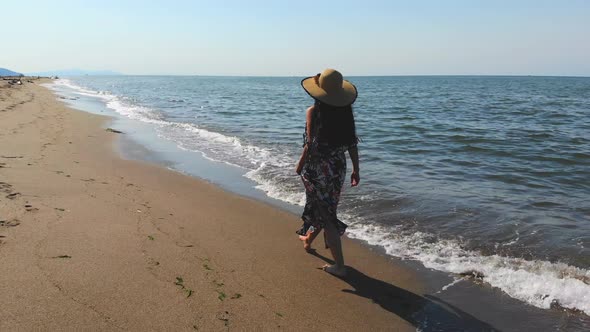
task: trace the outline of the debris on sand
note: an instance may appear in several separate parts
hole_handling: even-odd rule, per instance
[[[107,128],[106,131],[115,133],[120,134],[124,134],[123,132],[112,128]]]

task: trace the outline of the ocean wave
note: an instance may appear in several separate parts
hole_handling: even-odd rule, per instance
[[[78,93],[84,93],[88,94],[92,96],[96,96],[101,95],[96,91],[94,91],[77,85],[73,83],[68,79],[58,79],[53,81],[52,85],[53,85],[57,87],[64,87],[69,88],[73,90]]]
[[[262,163],[259,168],[250,171],[245,174],[246,177],[257,183],[255,188],[263,191],[269,197],[295,205],[304,206],[305,202],[305,194],[300,191],[295,191],[290,186],[282,185],[283,186],[277,184],[276,180],[270,177],[266,177],[262,175],[265,168],[269,167],[267,163]],[[294,162],[289,164],[289,166],[293,166]],[[284,185],[287,182],[282,181]]]
[[[476,276],[493,287],[497,287],[510,296],[540,308],[547,309],[557,306],[590,314],[590,271],[562,263],[554,263],[546,261],[534,260],[530,261],[525,259],[495,255],[486,256],[474,251],[469,251],[462,248],[459,242],[451,240],[433,240],[433,235],[420,232],[410,233],[402,232],[399,228],[370,224],[361,221],[351,224],[347,233],[349,237],[366,241],[368,244],[383,247],[388,255],[420,261],[427,268],[459,275],[471,275]]]
[[[203,157],[209,160],[243,168],[248,171],[243,175],[257,183],[255,188],[261,190],[269,197],[292,204],[302,206],[306,200],[303,193],[284,186],[278,185],[276,181],[263,175],[269,169],[280,169],[294,166],[295,160],[286,156],[278,157],[269,150],[250,144],[243,143],[239,138],[202,128],[192,123],[166,121],[159,118],[154,110],[127,102],[120,97],[104,91],[95,91],[76,85],[67,79],[58,79],[54,84],[72,89],[79,94],[99,98],[105,102],[107,107],[128,118],[158,125],[160,129],[158,134],[161,138],[173,141],[183,150],[201,153]]]
[[[98,91],[79,86],[75,84],[68,79],[58,79],[53,82],[57,86],[65,87],[74,90],[77,94],[101,99],[105,103],[108,108],[122,115],[131,119],[138,120],[149,123],[164,125],[169,123],[163,120],[162,120],[159,114],[155,110],[128,102],[123,98],[106,91]]]

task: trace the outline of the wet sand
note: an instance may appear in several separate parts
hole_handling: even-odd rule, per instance
[[[112,148],[120,133],[106,131],[110,119],[68,108],[36,81],[18,86],[0,86],[0,291],[0,330],[267,330],[375,330],[414,331],[428,320],[455,321],[460,325],[490,329],[488,325],[451,306],[422,295],[424,288],[415,272],[371,251],[357,242],[343,239],[349,274],[341,280],[318,269],[331,257],[318,241],[316,254],[307,254],[293,231],[300,225],[299,217],[263,203],[226,192],[206,182],[147,163],[121,159]]]

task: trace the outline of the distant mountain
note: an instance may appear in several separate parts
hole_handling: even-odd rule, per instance
[[[0,68],[0,76],[23,76],[23,74],[12,71],[4,68]]]
[[[59,70],[40,72],[28,73],[28,75],[35,76],[83,76],[90,75],[88,76],[122,75],[122,74],[117,72],[106,70],[92,71],[88,70],[74,69],[69,69],[65,70]]]

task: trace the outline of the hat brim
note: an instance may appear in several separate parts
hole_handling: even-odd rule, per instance
[[[313,98],[329,105],[337,107],[342,107],[350,105],[354,103],[358,94],[355,86],[347,80],[343,80],[342,89],[337,91],[328,93],[317,84],[315,80],[315,75],[302,80],[301,84],[304,90]]]

